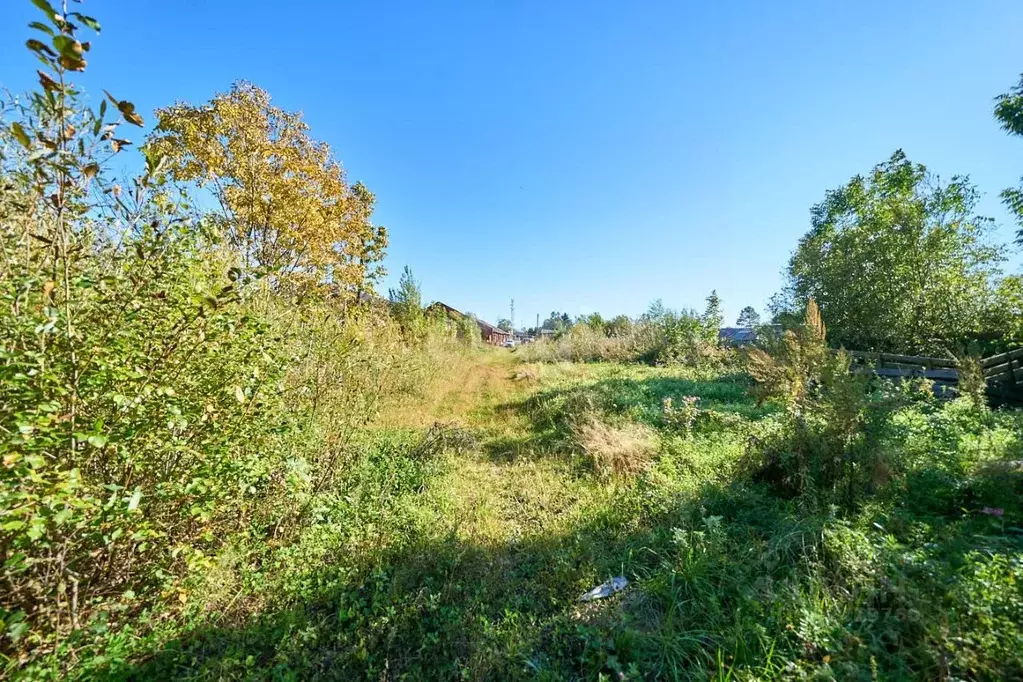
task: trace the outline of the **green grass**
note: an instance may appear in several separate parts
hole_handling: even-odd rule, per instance
[[[136,679],[842,679],[1008,679],[1023,676],[1023,475],[1007,463],[1020,459],[1019,420],[1012,414],[980,415],[960,405],[911,408],[899,414],[885,444],[906,463],[905,474],[851,513],[782,497],[752,481],[743,465],[750,437],[774,427],[776,411],[754,405],[742,376],[696,377],[677,370],[615,365],[558,365],[530,368],[532,378],[515,380],[511,353],[484,353],[464,368],[465,379],[443,382],[437,399],[424,398],[449,425],[443,438],[423,439],[430,410],[406,413],[416,428],[400,428],[401,409],[370,434],[343,487],[324,499],[315,524],[291,547],[241,547],[195,583],[195,604],[171,619],[133,627],[140,641],[121,634],[79,651],[81,674]],[[641,423],[656,433],[657,454],[647,472],[630,479],[599,480],[572,440],[571,421],[584,411],[612,424]],[[662,400],[698,395],[700,407],[723,415],[686,434],[663,422]],[[631,586],[611,599],[584,605],[578,595],[614,575],[626,575]],[[986,506],[1003,508],[1002,517],[979,513]]]

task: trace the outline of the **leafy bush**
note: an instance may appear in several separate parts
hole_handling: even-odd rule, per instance
[[[662,400],[663,422],[670,428],[681,432],[686,435],[690,434],[701,411],[698,406],[699,398],[695,396],[683,396],[676,404],[671,397],[666,397]]]
[[[235,285],[187,225],[149,227],[116,245],[98,240],[94,231],[64,234],[63,243],[80,256],[55,259],[53,249],[35,239],[48,225],[37,223],[32,234],[4,232],[7,257],[0,315],[3,363],[0,373],[0,422],[3,426],[2,512],[3,609],[45,627],[76,627],[110,597],[153,592],[162,581],[217,544],[224,534],[242,529],[276,483],[270,474],[280,466],[273,447],[281,427],[282,348],[268,344],[269,326],[245,312]]]
[[[625,362],[637,360],[644,352],[637,335],[630,333],[617,336],[607,336],[603,331],[595,329],[585,324],[576,324],[553,340],[543,339],[518,347],[517,353],[523,362]]]
[[[759,347],[747,352],[749,372],[757,383],[753,390],[761,401],[773,397],[781,400],[787,409],[780,429],[757,445],[758,456],[763,458],[757,475],[792,493],[822,494],[827,498],[840,491],[849,506],[864,492],[885,483],[889,466],[878,444],[889,417],[899,404],[896,396],[870,392],[870,375],[850,373],[850,358],[844,351],[831,352],[826,345],[826,330],[815,301],[811,298],[807,305],[803,326],[786,332],[774,346],[774,356]]]
[[[21,662],[52,652],[56,643],[89,628],[116,630],[141,611],[187,604],[185,583],[228,544],[292,542],[324,508],[324,499],[360,457],[359,433],[386,396],[415,386],[429,369],[423,349],[440,355],[452,346],[450,336],[428,330],[409,345],[388,312],[352,304],[350,291],[367,288],[374,273],[371,257],[345,276],[346,293],[321,280],[286,287],[281,275],[247,267],[245,250],[223,236],[245,230],[222,216],[210,221],[188,201],[189,188],[171,185],[158,146],[147,148],[146,169],[127,190],[107,178],[110,156],[130,143],[116,134],[123,123],[143,125],[131,102],[110,97],[93,112],[66,78],[85,67],[77,25],[99,28],[94,19],[77,17],[75,25],[40,2],[49,24],[34,24],[44,40],[27,43],[51,72],[41,77],[43,92],[8,107],[0,131],[0,448],[0,623],[0,651]],[[363,201],[355,219],[366,235],[383,235],[367,228],[369,202]],[[108,118],[107,101],[114,103],[119,119]],[[328,164],[332,182],[340,177],[338,167]]]
[[[456,337],[466,346],[470,348],[477,348],[482,346],[482,338],[480,329],[477,320],[471,315],[464,315],[455,322]]]

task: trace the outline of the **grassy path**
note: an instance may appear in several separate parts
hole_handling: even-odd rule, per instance
[[[432,422],[451,422],[478,434],[478,447],[457,455],[445,475],[434,485],[435,501],[443,510],[444,516],[454,523],[454,531],[460,539],[487,545],[507,543],[550,532],[579,501],[589,488],[588,484],[574,476],[561,458],[539,456],[529,447],[529,421],[514,408],[537,390],[534,371],[519,372],[514,356],[509,351],[486,351],[458,369],[443,381],[430,411],[425,416]]]
[[[437,605],[437,622],[428,625],[441,640],[413,664],[439,673],[451,664],[450,673],[470,679],[503,679],[532,676],[550,664],[530,657],[552,646],[548,640],[572,629],[575,622],[593,617],[593,609],[586,613],[579,610],[578,595],[609,576],[617,554],[581,530],[596,501],[606,498],[606,489],[580,473],[565,453],[548,451],[539,443],[520,405],[539,391],[538,368],[522,368],[510,352],[487,350],[440,379],[420,412],[402,416],[403,425],[421,427],[438,421],[464,428],[477,435],[477,447],[452,455],[442,475],[432,481],[421,509],[426,517],[418,550],[394,563],[400,573],[393,584],[406,594],[412,589],[427,590]]]

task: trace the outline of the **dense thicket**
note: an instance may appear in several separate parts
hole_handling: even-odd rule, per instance
[[[634,320],[622,314],[606,321],[597,313],[581,316],[574,322],[553,312],[543,328],[555,331],[553,338],[540,340],[522,347],[519,352],[523,360],[544,362],[563,361],[591,362],[598,361],[623,362],[640,362],[663,365],[682,365],[705,368],[719,367],[729,354],[719,341],[719,328],[722,322],[721,302],[715,290],[709,295],[703,314],[690,309],[676,310],[666,307],[661,300],[654,301],[643,315]]]
[[[371,290],[387,235],[371,222],[372,194],[361,185],[348,185],[326,146],[311,139],[298,117],[271,107],[266,93],[246,84],[200,108],[181,105],[159,112],[160,128],[144,149],[144,171],[126,183],[113,180],[111,168],[130,143],[122,128],[144,123],[131,102],[109,96],[91,109],[69,78],[86,67],[83,31],[99,32],[97,20],[35,2],[43,10],[28,46],[43,63],[39,91],[7,104],[0,132],[0,465],[0,650],[12,662],[50,654],[70,635],[101,623],[110,628],[157,604],[188,603],[184,581],[225,547],[251,542],[286,543],[331,503],[338,483],[362,452],[355,436],[389,393],[413,388],[425,369],[422,350],[431,330],[419,328],[413,342],[387,310],[359,302],[358,294]],[[207,212],[189,197],[212,185],[220,207]],[[454,336],[435,325],[433,338]]]

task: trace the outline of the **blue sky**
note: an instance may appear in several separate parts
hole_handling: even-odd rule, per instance
[[[1007,138],[991,117],[992,98],[1012,85],[1023,68],[1023,4],[1017,1],[703,2],[351,2],[180,0],[173,2],[91,0],[80,7],[103,23],[82,82],[96,98],[104,86],[145,113],[176,100],[205,101],[240,78],[271,91],[277,106],[304,112],[315,136],[330,143],[353,179],[363,180],[378,196],[377,220],[391,229],[390,285],[407,263],[422,282],[425,296],[492,319],[507,315],[508,301],[515,298],[517,321],[529,323],[553,310],[638,314],[656,297],[673,307],[702,307],[706,294],[716,287],[730,319],[747,303],[761,308],[781,283],[780,270],[808,225],[809,208],[828,191],[885,159],[898,147],[942,176],[969,174],[985,193],[982,210],[1000,221],[999,238],[1009,242],[1014,231],[996,196],[1023,173],[1023,140]],[[15,91],[31,86],[35,66],[26,49],[18,49],[38,11],[26,0],[8,3],[0,30],[0,84]]]

